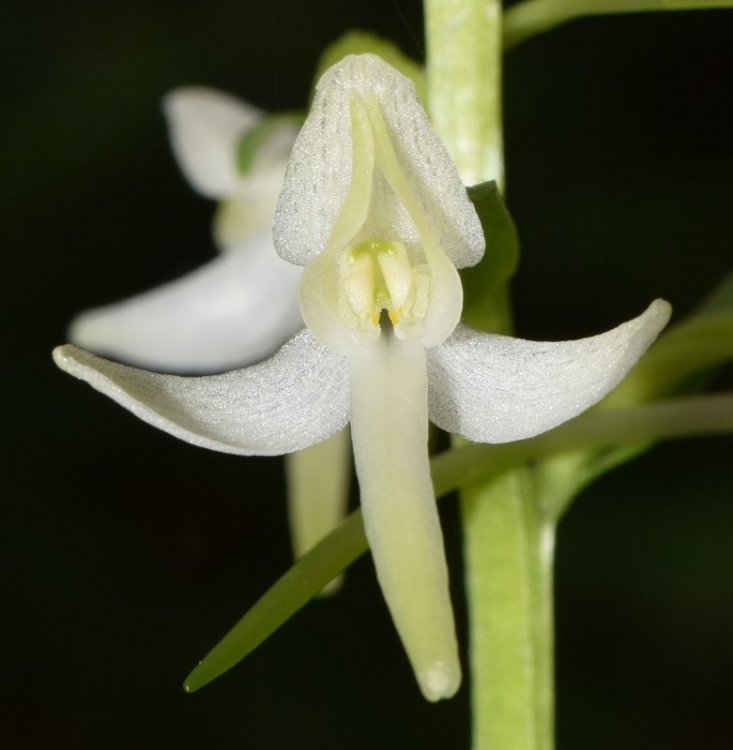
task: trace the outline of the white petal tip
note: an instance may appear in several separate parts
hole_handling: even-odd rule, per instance
[[[670,303],[664,299],[658,298],[652,302],[646,312],[646,314],[658,320],[660,324],[660,330],[669,320],[672,313],[672,307]]]
[[[193,86],[176,89],[168,94],[163,100],[162,107],[168,123],[170,140],[174,154],[186,178],[199,193],[210,198],[217,198],[235,193],[242,182],[237,168],[236,151],[239,138],[263,116],[259,110],[225,93],[202,87]]]
[[[639,359],[669,322],[672,314],[672,306],[664,299],[656,298],[641,315],[625,324],[630,327],[629,334],[629,342],[637,351],[627,370]]]
[[[84,379],[85,365],[82,358],[86,355],[93,356],[82,348],[78,347],[74,344],[64,344],[54,348],[52,352],[52,357],[55,364],[59,369],[76,378]]]
[[[423,696],[429,701],[436,702],[442,699],[448,699],[453,697],[459,689],[461,682],[461,672],[459,666],[442,662],[437,662],[418,674],[418,679]]]
[[[67,356],[68,346],[66,345],[62,345],[54,348],[52,352],[52,357],[54,362],[57,366],[63,370],[67,369],[67,364],[69,361],[69,357]]]

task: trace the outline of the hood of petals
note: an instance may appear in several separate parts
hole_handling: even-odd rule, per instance
[[[479,220],[447,151],[432,128],[410,81],[374,54],[348,56],[328,70],[319,81],[311,110],[293,148],[277,210],[273,232],[275,247],[282,258],[303,266],[326,248],[349,191],[352,180],[352,135],[351,102],[355,99],[372,106],[372,101],[378,107],[401,166],[422,210],[430,219],[436,242],[456,267],[472,266],[481,259],[485,245]],[[418,241],[413,223],[405,211],[395,210],[390,217],[395,235],[402,241]]]

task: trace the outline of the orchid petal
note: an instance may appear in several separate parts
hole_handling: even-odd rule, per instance
[[[325,439],[344,427],[348,420],[348,360],[323,348],[306,329],[287,342],[271,359],[254,366],[213,376],[185,377],[148,372],[105,360],[72,345],[61,346],[54,350],[54,360],[61,369],[85,381],[148,423],[194,445],[224,452],[246,455],[276,455],[301,449]]]
[[[312,258],[303,271],[303,282],[300,287],[299,294],[302,315],[305,323],[323,344],[344,354],[350,354],[355,343],[353,331],[344,326],[339,307],[338,270],[336,251],[339,245],[346,244],[359,230],[366,220],[370,206],[375,158],[373,136],[367,123],[354,119],[351,142],[352,152],[348,155],[353,175],[332,232],[331,241],[333,247],[326,249]]]
[[[431,230],[432,223],[421,209],[420,196],[411,190],[410,178],[403,167],[404,159],[396,152],[382,113],[379,108],[372,107],[365,114],[370,123],[375,141],[375,157],[387,182],[396,195],[404,202],[404,207],[417,231],[430,275],[430,300],[425,319],[418,324],[422,330],[420,340],[424,346],[429,347],[442,343],[452,332],[459,321],[463,302],[463,293],[460,278],[456,269],[456,259],[447,253]],[[472,206],[467,216],[469,230],[477,229],[472,224],[478,225],[478,235],[473,248],[477,254],[474,262],[479,261],[484,249],[484,240],[478,216]],[[383,200],[377,208],[386,213],[388,204]],[[398,325],[394,330],[399,338],[403,338]],[[458,246],[464,252],[471,248]],[[462,265],[471,265],[470,261]],[[396,223],[394,219],[389,224]]]
[[[293,245],[278,246],[278,241],[290,242],[292,232],[287,223],[299,209],[288,197],[289,185],[298,189],[298,170],[304,167],[309,186],[313,181],[309,171],[322,169],[326,156],[309,163],[313,155],[307,150],[316,144],[322,129],[333,129],[340,119],[349,125],[333,132],[340,142],[329,144],[328,154],[343,150],[340,166],[324,164],[339,174],[324,174],[325,192],[345,173],[345,192],[334,199],[338,210],[323,237],[314,240],[326,242],[308,257],[300,292],[303,319],[320,342],[348,356],[361,340],[378,337],[380,308],[388,310],[397,339],[418,338],[425,347],[439,345],[450,335],[461,316],[462,288],[454,262],[474,253],[471,263],[480,257],[484,246],[479,220],[447,155],[440,148],[430,156],[439,163],[444,156],[446,179],[437,191],[426,186],[420,171],[429,155],[402,147],[402,133],[390,130],[389,111],[398,111],[410,93],[414,116],[437,142],[408,80],[371,55],[347,58],[324,77],[337,83],[335,96],[327,85],[322,89],[323,113],[315,105],[295,145],[290,169],[293,185],[287,176],[275,221],[274,238],[280,254],[297,263],[305,259],[292,256]],[[432,202],[444,199],[441,191],[446,184],[463,215],[459,238],[451,238],[451,224]],[[372,72],[371,67],[388,82],[394,83],[398,91],[365,85],[359,77]],[[306,163],[298,162],[298,149],[305,150]],[[308,194],[303,202],[308,206],[313,196]],[[293,237],[300,242],[300,229]],[[419,126],[408,131],[421,133]],[[408,160],[420,158],[415,165]]]
[[[215,372],[259,361],[270,354],[302,327],[296,292],[302,270],[279,258],[273,250],[269,232],[261,231],[241,249],[218,257],[201,268],[177,280],[121,302],[81,313],[70,325],[70,340],[81,347],[130,363],[162,371]]]
[[[378,107],[400,164],[419,210],[430,219],[437,243],[457,267],[476,264],[483,253],[484,242],[479,221],[448,153],[433,130],[409,80],[374,55],[347,56],[323,75],[319,83],[313,105],[294,147],[277,211],[274,230],[275,246],[283,258],[303,266],[327,246],[354,179],[359,177],[353,173],[351,103],[355,98],[368,107]],[[390,233],[404,242],[420,242],[413,215],[395,203],[390,209]]]
[[[597,402],[618,384],[651,344],[668,321],[671,311],[669,303],[656,299],[642,315],[603,334],[574,341],[554,342],[537,342],[478,332],[462,324],[442,346],[428,350],[430,419],[441,428],[478,442],[501,443],[530,437],[550,429],[577,415]]]
[[[342,521],[347,511],[351,465],[351,443],[349,429],[344,429],[326,440],[286,456],[286,470],[288,497],[288,512],[293,550],[296,559],[306,553]],[[338,576],[323,590],[325,594],[335,593],[341,585],[342,576]]]
[[[237,162],[237,148],[240,138],[260,120],[263,115],[261,111],[227,94],[203,87],[187,87],[177,89],[168,94],[163,101],[163,109],[168,122],[171,145],[175,156],[186,178],[197,191],[210,198],[226,197],[236,192],[242,181]]]
[[[366,533],[369,540],[378,578],[393,619],[424,695],[432,701],[452,696],[459,687],[461,678],[442,535],[430,475],[427,449],[428,431],[425,350],[417,340],[401,341],[383,334],[378,340],[365,344],[356,351],[352,360],[351,391],[352,437]]]

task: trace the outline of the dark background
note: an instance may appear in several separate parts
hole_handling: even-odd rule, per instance
[[[193,697],[179,687],[188,670],[289,564],[280,459],[242,459],[193,448],[154,430],[51,366],[50,353],[75,311],[131,294],[194,268],[213,255],[208,226],[213,207],[186,187],[169,154],[159,101],[174,86],[197,82],[233,92],[268,109],[304,106],[316,58],[323,47],[350,26],[380,31],[419,59],[423,53],[419,2],[306,3],[301,0],[65,3],[4,3],[0,15],[2,95],[0,133],[3,365],[4,409],[2,567],[7,576],[0,732],[9,748],[306,748],[469,747],[467,688],[456,699],[433,707],[421,700],[390,624],[368,558],[355,565],[339,598],[312,603],[234,671]],[[524,259],[515,285],[519,334],[528,337],[568,338],[598,332],[639,313],[655,295],[671,299],[678,315],[685,315],[731,266],[733,11],[594,19],[571,24],[508,54],[505,71],[509,201],[520,228]],[[561,750],[662,747],[669,750],[729,748],[733,655],[731,438],[665,444],[587,489],[560,527],[557,582],[559,743]],[[460,591],[459,528],[452,501],[443,510],[455,589]]]

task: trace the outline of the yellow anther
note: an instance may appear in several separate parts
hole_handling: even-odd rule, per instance
[[[425,316],[429,283],[425,265],[412,265],[407,251],[402,243],[376,239],[371,239],[352,246],[342,253],[339,261],[340,311],[349,324],[359,329],[373,328],[372,335],[378,335],[381,311],[386,311],[393,326],[397,326],[404,319],[412,322]]]
[[[345,259],[345,263],[341,273],[341,287],[351,309],[360,317],[368,317],[374,306],[374,264],[372,258],[368,255],[349,255]]]

